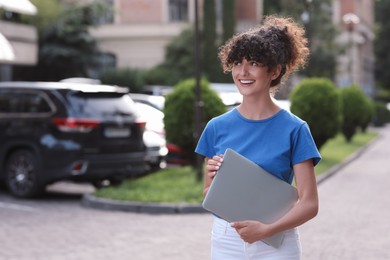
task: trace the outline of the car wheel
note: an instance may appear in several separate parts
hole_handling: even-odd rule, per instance
[[[43,185],[40,184],[39,175],[38,177],[39,165],[36,156],[31,152],[27,150],[19,150],[10,155],[6,163],[6,184],[9,190],[14,196],[21,197],[33,197],[37,195],[43,191]]]

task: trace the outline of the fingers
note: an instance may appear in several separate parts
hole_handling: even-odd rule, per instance
[[[238,230],[247,226],[248,225],[246,221],[238,221],[240,222],[235,222],[231,223],[231,226],[237,230]]]
[[[206,169],[207,169],[208,176],[212,178],[215,176],[221,165],[223,161],[223,159],[221,155],[219,156],[214,156],[207,161]]]

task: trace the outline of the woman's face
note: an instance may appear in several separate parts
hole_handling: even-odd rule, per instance
[[[268,67],[254,61],[249,61],[244,59],[240,62],[235,62],[232,69],[232,75],[234,82],[237,87],[239,91],[243,96],[260,94],[265,93],[269,96],[269,92],[271,81],[277,77],[274,71],[269,71]]]

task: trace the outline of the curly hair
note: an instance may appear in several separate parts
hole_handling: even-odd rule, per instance
[[[240,33],[235,35],[227,41],[224,45],[220,47],[218,55],[225,73],[231,72],[234,62],[241,62],[244,58],[250,61],[255,61],[267,67],[270,71],[280,65],[282,69],[279,77],[271,82],[271,88],[279,85],[281,81],[287,79],[290,73],[305,65],[309,54],[308,41],[305,35],[305,30],[291,18],[285,18],[273,16],[267,16],[262,24],[245,32]]]

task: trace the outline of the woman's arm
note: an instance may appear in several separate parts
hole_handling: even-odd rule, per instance
[[[287,230],[298,226],[317,216],[319,206],[317,188],[313,163],[311,159],[295,165],[294,164],[295,181],[298,194],[298,201],[288,213],[274,223],[268,225],[257,221],[243,221],[232,223],[232,225],[240,235],[243,240],[249,243],[252,243],[279,232]]]

